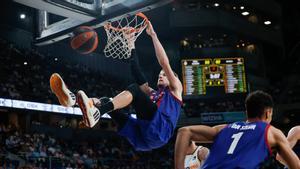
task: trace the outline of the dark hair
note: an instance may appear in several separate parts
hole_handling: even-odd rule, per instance
[[[274,105],[272,97],[269,94],[259,90],[253,92],[248,95],[245,101],[245,105],[247,113],[247,117],[250,118],[261,118],[266,108],[273,108]]]

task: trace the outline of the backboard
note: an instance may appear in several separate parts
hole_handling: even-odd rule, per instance
[[[20,3],[27,6],[35,8],[38,10],[37,15],[37,28],[38,32],[36,33],[35,42],[36,45],[45,45],[57,42],[66,38],[70,37],[72,32],[77,26],[84,25],[93,27],[95,29],[99,27],[103,26],[106,21],[114,21],[119,19],[127,15],[133,15],[139,12],[143,12],[162,6],[174,0],[14,0],[15,2]],[[51,14],[62,16],[64,19],[52,23],[50,16]]]

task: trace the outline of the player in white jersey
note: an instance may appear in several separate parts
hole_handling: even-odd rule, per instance
[[[294,127],[289,130],[287,138],[289,142],[291,148],[292,148],[299,142],[300,138],[300,126],[296,126]]]
[[[300,138],[300,125],[296,126],[290,129],[288,133],[287,139],[291,148],[295,148],[294,147],[298,142],[299,144]],[[286,162],[284,161],[283,160],[278,154],[277,156],[277,160],[281,162],[282,164],[286,165]]]
[[[201,146],[198,146],[194,143],[196,142],[191,141],[186,153],[185,160],[185,169],[200,169],[201,166],[204,162],[209,153],[209,149],[205,147]]]

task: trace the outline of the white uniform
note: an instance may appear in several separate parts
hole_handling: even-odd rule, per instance
[[[202,148],[203,148],[202,146],[198,146],[194,152],[192,153],[194,154],[190,154],[185,156],[185,166],[184,164],[185,169],[200,169],[200,167],[204,161],[200,161],[198,157],[198,151]]]

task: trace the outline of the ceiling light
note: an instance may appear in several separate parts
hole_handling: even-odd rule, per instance
[[[181,42],[182,46],[187,47],[189,44],[190,43],[186,40],[182,40]]]
[[[26,17],[26,15],[24,14],[20,14],[20,19],[25,19]]]
[[[245,11],[241,13],[244,17],[245,16],[249,15],[249,12]]]
[[[264,24],[266,25],[270,25],[271,23],[271,21],[265,21]]]
[[[244,9],[244,6],[240,6],[240,9]]]
[[[27,62],[25,60],[24,65],[27,65]]]
[[[217,3],[215,3],[214,6],[217,7],[220,5]]]
[[[236,8],[234,5],[233,7],[234,11]]]

